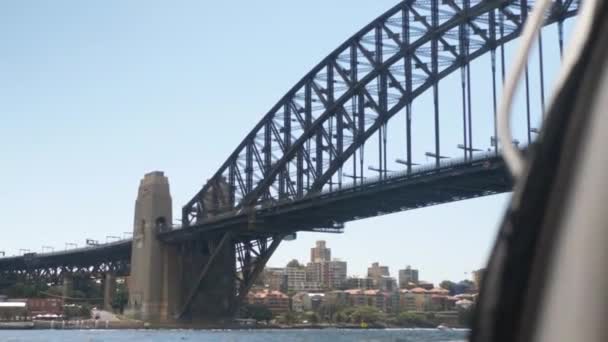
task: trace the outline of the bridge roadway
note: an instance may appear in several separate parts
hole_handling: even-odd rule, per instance
[[[170,244],[192,240],[207,233],[230,230],[245,236],[248,232],[257,236],[266,234],[289,233],[301,231],[343,232],[343,223],[364,218],[510,191],[512,184],[502,158],[491,152],[477,154],[472,160],[456,159],[443,160],[439,169],[434,164],[415,168],[412,173],[396,172],[383,179],[378,177],[367,179],[363,183],[344,185],[339,189],[312,194],[297,199],[257,206],[251,211],[240,210],[227,212],[188,227],[176,226],[169,230],[159,233],[159,239]],[[131,252],[131,238],[120,241],[94,246],[47,253],[30,253],[25,255],[0,258],[0,273],[21,270],[66,268],[72,270],[92,271],[97,267],[114,268],[120,273],[127,273]]]
[[[49,282],[59,282],[63,272],[71,273],[102,274],[109,271],[118,276],[128,275],[132,241],[128,239],[97,245],[45,253],[27,253],[21,256],[12,256],[0,258],[0,285],[13,283],[11,277],[21,274],[25,275],[32,274],[37,277],[43,277]]]

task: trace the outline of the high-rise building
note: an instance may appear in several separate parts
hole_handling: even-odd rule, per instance
[[[300,291],[304,289],[307,281],[306,274],[306,269],[299,267],[285,267],[285,271],[287,278],[287,287],[288,291]]]
[[[332,261],[331,258],[331,249],[326,247],[326,242],[322,240],[316,241],[316,246],[311,249],[311,260],[306,267],[306,279],[310,282],[316,282],[326,289],[334,289],[342,287],[345,284],[347,271],[347,263],[336,259]]]
[[[320,241],[316,241],[316,247],[311,248],[311,257],[310,262],[313,263],[317,262],[330,261],[331,259],[331,250],[330,248],[326,248],[326,242],[323,240],[318,240]]]
[[[351,277],[346,280],[346,287],[349,289],[371,289],[374,287],[374,283],[372,278],[367,277],[363,278],[359,277]]]
[[[372,279],[373,279],[375,289],[376,288],[378,288],[380,284],[383,277],[389,277],[390,275],[388,266],[381,266],[378,262],[374,262],[368,269],[368,277]]]
[[[306,277],[307,281],[320,283],[325,289],[336,289],[341,287],[345,284],[347,272],[347,263],[343,261],[334,260],[332,261],[311,262],[306,265]]]
[[[383,276],[379,278],[378,278],[376,286],[376,288],[382,291],[387,292],[393,292],[398,290],[397,285],[397,281],[392,277],[387,276]]]
[[[408,265],[405,269],[399,270],[399,275],[398,273],[399,281],[399,287],[402,288],[407,288],[407,287],[409,283],[418,284],[419,280],[419,271],[416,269],[410,268],[412,267]]]
[[[268,287],[269,290],[273,291],[277,291],[286,292],[288,288],[288,282],[286,273],[285,268],[280,268],[266,267],[263,273],[264,285]]]
[[[347,273],[347,262],[338,260],[334,260],[329,262],[325,263],[327,270],[327,274],[323,276],[326,279],[323,279],[330,289],[334,289],[341,288],[345,284]]]

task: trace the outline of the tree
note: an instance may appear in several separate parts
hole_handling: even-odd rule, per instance
[[[407,312],[403,312],[396,317],[396,323],[400,326],[404,327],[419,328],[428,328],[437,326],[429,318],[419,314],[411,313]]]
[[[259,322],[260,321],[266,321],[267,324],[273,318],[272,313],[269,308],[264,305],[258,304],[249,304],[244,307],[245,317],[254,319]]]
[[[305,312],[304,315],[305,318],[309,323],[316,324],[320,321],[319,317],[316,312],[311,311],[307,311],[309,312]]]
[[[383,317],[383,313],[377,309],[373,307],[369,306],[360,306],[355,309],[350,316],[350,320],[354,323],[363,323],[361,322],[370,323],[374,323],[380,321]]]
[[[118,311],[121,315],[124,311],[124,309],[128,302],[128,288],[126,284],[127,283],[122,282],[118,283],[117,282],[116,290],[112,303],[112,308]]]
[[[293,324],[298,322],[298,316],[295,312],[291,311],[289,311],[281,315],[277,318],[278,321],[284,324]]]
[[[340,308],[336,304],[330,303],[324,303],[319,306],[317,310],[319,316],[322,321],[326,321],[333,322],[335,319],[338,312]]]
[[[286,267],[290,267],[299,268],[303,267],[299,262],[297,259],[292,259],[287,265]]]
[[[439,286],[444,289],[450,291],[450,295],[455,295],[456,283],[453,282],[448,280],[445,280],[441,282]]]

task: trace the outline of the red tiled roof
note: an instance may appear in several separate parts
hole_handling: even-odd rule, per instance
[[[448,294],[449,292],[448,290],[441,288],[436,287],[430,290],[429,289],[429,293],[438,294]]]

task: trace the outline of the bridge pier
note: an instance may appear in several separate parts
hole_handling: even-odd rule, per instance
[[[182,269],[183,299],[178,314],[180,318],[195,321],[215,321],[233,317],[235,305],[236,283],[234,276],[236,272],[235,246],[228,232],[221,235],[187,243],[181,256]]]
[[[62,277],[62,297],[64,298],[71,297],[72,292],[73,288],[73,279],[71,275],[67,274],[64,274],[60,277]]]
[[[129,298],[127,314],[135,318],[147,321],[163,321],[168,319],[172,308],[171,301],[176,300],[176,295],[171,291],[176,285],[171,280],[178,262],[171,258],[171,250],[157,239],[158,232],[169,227],[172,221],[172,204],[168,180],[162,172],[152,172],[145,175],[140,184],[135,205],[133,240],[131,259],[131,272],[129,284]]]
[[[168,180],[162,172],[150,172],[141,180],[135,207],[133,241],[131,259],[131,273],[129,283],[129,301],[126,314],[134,318],[152,322],[171,322],[177,319],[190,319],[194,321],[210,320],[232,316],[236,291],[234,275],[236,271],[235,248],[232,239],[217,237],[204,237],[179,244],[166,244],[159,240],[158,233],[170,228],[172,220],[172,204]]]
[[[109,311],[113,310],[112,306],[116,290],[116,276],[110,273],[106,273],[103,280],[103,306],[104,310]]]

